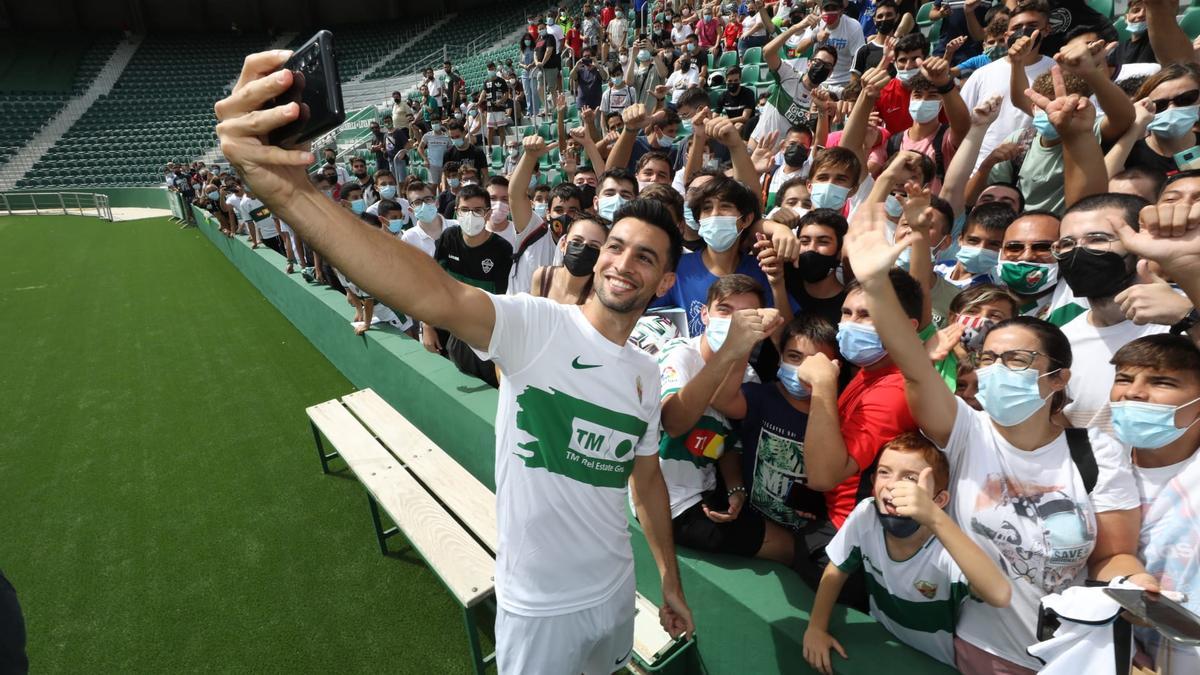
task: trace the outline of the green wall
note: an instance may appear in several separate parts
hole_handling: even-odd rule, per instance
[[[135,207],[167,209],[166,189],[162,187],[87,187],[71,186],[69,187],[50,188],[31,190],[17,190],[6,192],[5,195],[18,195],[24,193],[39,193],[72,192],[103,194],[109,197],[109,207]]]
[[[267,248],[252,250],[242,240],[224,237],[200,209],[193,209],[205,235],[357,388],[372,387],[480,480],[494,489],[494,418],[498,393],[476,379],[464,376],[446,359],[427,353],[418,342],[390,329],[373,330],[356,337],[348,324],[353,312],[343,295],[306,283],[299,274],[286,275],[284,258]],[[812,673],[803,659],[802,640],[814,594],[793,572],[776,564],[682,550],[678,553],[684,589],[696,621],[698,653],[687,658],[688,672],[727,673]],[[839,608],[834,612],[833,631],[850,656],[848,661],[837,659],[837,673],[869,675],[885,670],[889,675],[954,672],[950,669],[899,643],[867,615]],[[657,570],[639,527],[631,522],[639,590],[654,602],[661,600]],[[297,410],[296,424],[304,424],[302,412]]]

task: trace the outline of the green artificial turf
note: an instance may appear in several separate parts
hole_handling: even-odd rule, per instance
[[[31,664],[35,672],[362,672],[447,673],[469,671],[462,616],[447,591],[398,537],[391,541],[395,557],[378,554],[364,492],[351,476],[322,476],[303,408],[354,389],[195,229],[182,231],[165,219],[112,223],[77,217],[0,217],[0,344],[4,348],[0,411],[0,566],[16,588],[26,616]]]

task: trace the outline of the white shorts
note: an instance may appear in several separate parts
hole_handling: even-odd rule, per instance
[[[628,579],[614,595],[598,606],[560,616],[530,617],[513,614],[498,607],[495,625],[496,661],[500,675],[558,675],[582,673],[589,675],[608,675],[624,667],[631,657],[633,648],[636,583],[631,569]]]
[[[491,111],[487,113],[487,125],[489,128],[504,127],[509,124],[509,119],[507,113],[503,111]]]

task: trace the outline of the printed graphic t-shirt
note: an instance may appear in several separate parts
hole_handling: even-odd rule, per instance
[[[945,450],[951,469],[950,512],[960,526],[995,559],[1012,584],[1012,601],[1008,608],[995,608],[983,603],[966,603],[958,627],[958,636],[977,647],[1037,671],[1042,665],[1025,651],[1034,642],[1040,598],[1082,583],[1096,539],[1096,513],[1138,508],[1140,503],[1127,448],[1095,428],[1087,431],[1099,471],[1090,499],[1070,454],[1065,433],[1033,452],[1012,447],[998,432],[986,413],[972,409],[957,396],[955,423]]]
[[[585,318],[580,307],[523,295],[490,297],[497,315],[489,348],[478,355],[498,364],[502,372],[496,420],[496,467],[498,544],[496,574],[497,601],[504,610],[524,616],[555,616],[598,606],[618,591],[634,570],[626,510],[628,481],[636,456],[657,454],[660,416],[658,370],[655,360],[629,344],[619,346],[604,338]]]
[[[749,491],[749,503],[762,514],[786,527],[797,528],[805,523],[785,501],[794,485],[801,496],[797,509],[812,514],[823,520],[827,517],[824,495],[807,487],[807,477],[804,459],[804,438],[809,416],[794,408],[780,391],[777,383],[746,383],[741,388],[747,404],[747,414],[739,426],[743,479]]]

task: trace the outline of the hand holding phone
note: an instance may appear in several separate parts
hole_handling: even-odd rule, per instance
[[[281,68],[293,71],[293,81],[291,87],[283,94],[267,102],[262,109],[267,109],[293,102],[299,105],[299,114],[295,120],[270,132],[267,140],[271,145],[296,148],[335,128],[346,119],[333,44],[333,34],[327,30],[320,30],[293,54]]]

